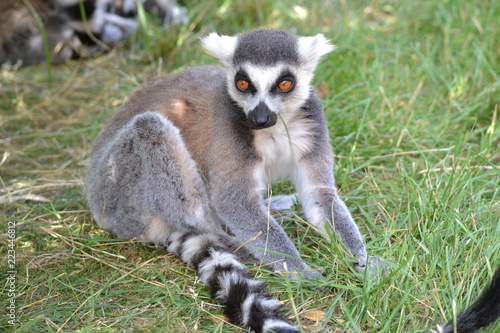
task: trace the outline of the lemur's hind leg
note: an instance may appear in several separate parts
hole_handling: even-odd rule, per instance
[[[191,230],[218,232],[222,229],[210,218],[206,189],[196,165],[187,149],[177,128],[160,114],[152,112],[145,112],[134,117],[109,143],[109,147],[92,156],[90,170],[87,181],[90,205],[93,215],[104,228],[108,229],[121,238],[132,238],[159,243],[164,242],[169,234],[176,231]]]

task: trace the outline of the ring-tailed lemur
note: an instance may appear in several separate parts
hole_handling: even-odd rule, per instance
[[[138,28],[137,15],[137,0],[0,0],[0,64],[7,62],[14,63],[21,61],[24,66],[46,62],[43,34],[33,15],[38,15],[43,24],[53,63],[61,63],[74,58],[89,56],[102,48],[105,44],[114,42],[130,34]],[[145,9],[158,14],[165,24],[169,22],[181,22],[185,16],[185,9],[178,6],[176,0],[141,0]]]
[[[345,204],[338,196],[334,181],[332,152],[322,107],[311,86],[313,73],[320,58],[335,48],[321,34],[311,37],[297,37],[283,31],[259,29],[233,37],[211,34],[202,40],[203,46],[223,63],[224,67],[209,66],[192,68],[152,80],[134,93],[120,111],[114,115],[96,139],[92,149],[86,182],[90,210],[99,224],[122,238],[133,238],[164,245],[197,271],[201,281],[208,285],[214,298],[224,305],[226,315],[233,323],[251,327],[257,332],[299,332],[298,328],[287,322],[280,314],[281,305],[264,291],[263,284],[252,279],[248,271],[238,258],[243,252],[276,271],[313,278],[322,276],[302,261],[295,246],[272,216],[263,198],[270,182],[281,177],[291,178],[308,221],[326,238],[334,230],[358,262],[357,269],[361,271],[367,266],[367,255],[362,237]],[[378,268],[384,269],[384,264],[374,258],[371,263]]]

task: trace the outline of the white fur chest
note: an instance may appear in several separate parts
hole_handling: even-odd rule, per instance
[[[269,128],[255,131],[253,143],[257,152],[262,159],[261,166],[258,171],[258,178],[266,185],[277,179],[286,178],[290,177],[297,163],[304,154],[311,150],[314,144],[312,132],[313,124],[310,120],[292,117],[281,116],[275,125]]]

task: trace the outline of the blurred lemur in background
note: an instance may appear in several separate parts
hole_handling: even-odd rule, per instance
[[[298,37],[279,30],[259,29],[233,37],[211,34],[202,40],[203,46],[223,63],[223,67],[209,66],[192,68],[152,80],[136,91],[118,113],[113,116],[96,139],[91,153],[86,182],[86,187],[91,214],[99,224],[124,239],[133,238],[162,245],[196,270],[200,280],[208,286],[213,296],[224,306],[227,317],[236,324],[250,327],[256,332],[296,333],[301,331],[281,315],[281,304],[265,291],[262,282],[254,280],[239,258],[249,256],[276,271],[283,272],[293,277],[320,278],[321,274],[304,262],[294,244],[269,212],[274,209],[289,207],[294,201],[289,195],[264,200],[264,195],[270,191],[270,182],[282,178],[291,179],[297,192],[297,198],[310,225],[327,239],[335,232],[357,261],[356,270],[374,274],[386,271],[385,264],[375,257],[368,257],[363,238],[347,207],[338,195],[334,180],[332,151],[322,106],[311,85],[314,71],[321,57],[335,49],[321,34],[311,37]],[[499,276],[487,296],[498,295]]]
[[[0,0],[0,64],[7,63],[14,64],[31,65],[46,62],[43,32],[40,28],[35,16],[40,18],[48,41],[52,62],[58,64],[71,59],[88,56],[103,48],[107,48],[107,44],[115,42],[132,33],[138,28],[137,0]],[[185,9],[178,6],[176,0],[140,0],[146,11],[157,14],[163,20],[164,26],[181,22],[185,19]]]

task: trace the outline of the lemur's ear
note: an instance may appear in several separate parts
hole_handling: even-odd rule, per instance
[[[232,65],[232,59],[236,48],[237,42],[237,37],[227,36],[223,35],[219,35],[216,33],[212,33],[207,36],[201,38],[202,45],[210,54],[219,59],[224,66],[229,67]]]
[[[324,36],[323,34],[317,34],[316,36],[308,37],[299,37],[298,42],[298,49],[299,53],[300,61],[307,69],[313,71],[316,67],[321,57],[326,54],[334,50],[335,50],[336,46],[331,44]]]

